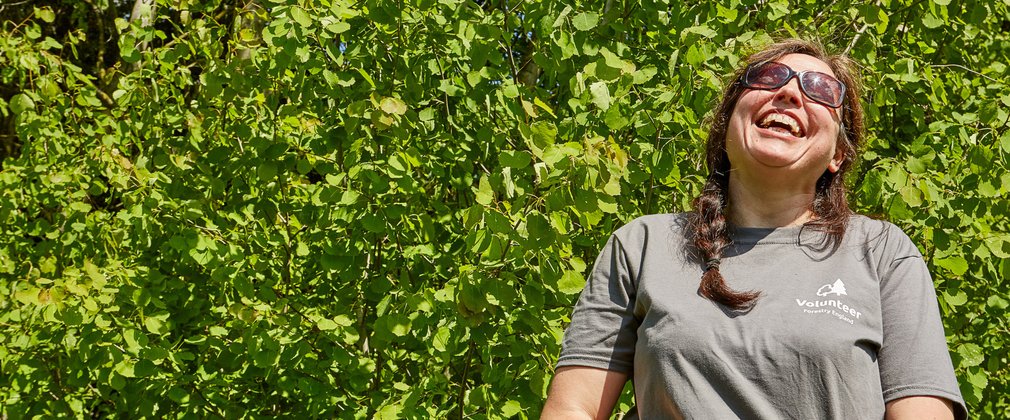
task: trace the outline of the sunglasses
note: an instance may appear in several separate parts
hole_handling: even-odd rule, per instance
[[[785,64],[774,62],[764,62],[748,66],[743,75],[741,82],[746,88],[765,90],[775,90],[785,85],[794,77],[798,78],[800,87],[805,96],[816,102],[831,108],[839,108],[843,103],[846,86],[833,76],[824,73],[813,71],[806,71],[796,72]]]

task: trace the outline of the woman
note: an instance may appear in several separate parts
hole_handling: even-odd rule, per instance
[[[573,314],[542,418],[608,418],[626,381],[633,377],[638,414],[641,418],[856,419],[966,418],[966,411],[953,372],[931,280],[920,254],[905,234],[891,224],[851,214],[845,198],[844,174],[852,165],[863,137],[863,119],[857,81],[848,58],[826,55],[818,45],[795,39],[772,45],[747,59],[749,66],[737,73],[716,112],[707,143],[708,181],[689,214],[644,216],[615,231],[602,251]]]

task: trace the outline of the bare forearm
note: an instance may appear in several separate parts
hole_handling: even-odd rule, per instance
[[[542,420],[566,419],[579,420],[592,420],[595,418],[592,415],[581,409],[570,407],[566,407],[548,398],[540,418]]]
[[[928,396],[912,396],[891,401],[886,405],[885,420],[953,420],[954,418],[952,401],[941,398]]]
[[[558,370],[552,382],[546,403],[541,416],[543,420],[560,419],[608,419],[627,379],[626,374],[594,368],[584,367],[565,367]]]

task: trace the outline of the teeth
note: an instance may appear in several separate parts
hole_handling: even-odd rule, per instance
[[[772,123],[775,122],[788,126],[792,135],[800,137],[802,133],[798,122],[791,117],[785,114],[775,113],[769,113],[764,119],[759,122],[759,126],[766,128]]]

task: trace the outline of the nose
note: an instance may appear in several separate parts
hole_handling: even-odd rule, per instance
[[[802,107],[802,92],[800,87],[798,78],[795,76],[775,92],[775,100],[782,103],[791,105],[795,107]]]

